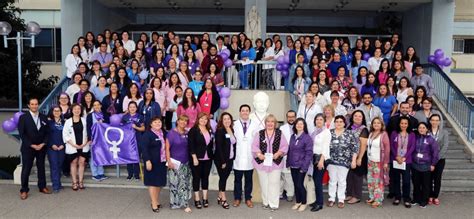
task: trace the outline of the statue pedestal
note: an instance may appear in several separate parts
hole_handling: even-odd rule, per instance
[[[256,169],[254,169],[253,174],[253,184],[252,197],[252,201],[255,202],[262,203],[261,189],[258,174]]]

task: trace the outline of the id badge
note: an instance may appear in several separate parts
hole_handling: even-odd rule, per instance
[[[265,166],[272,166],[273,162],[273,154],[271,153],[265,153],[264,157],[265,155],[265,158],[263,164]]]
[[[334,140],[333,142],[337,144],[339,143],[339,140]]]
[[[423,154],[421,153],[417,153],[417,157],[422,159],[423,158]]]
[[[229,134],[225,134],[226,139],[227,138],[230,138],[230,135]]]

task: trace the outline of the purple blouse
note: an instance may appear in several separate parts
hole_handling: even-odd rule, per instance
[[[188,144],[188,139],[187,141],[188,136],[187,133],[186,133],[182,135],[175,129],[173,129],[168,133],[167,137],[170,145],[170,157],[179,161],[184,164],[184,163],[188,163],[189,159]]]

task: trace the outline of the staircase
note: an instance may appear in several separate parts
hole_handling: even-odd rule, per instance
[[[471,162],[472,156],[471,144],[474,131],[472,127],[474,112],[472,104],[464,101],[465,97],[460,95],[460,91],[444,72],[437,66],[429,64],[424,65],[425,71],[432,76],[436,89],[435,102],[439,109],[444,115],[445,126],[450,135],[445,169],[443,174],[442,191],[447,192],[474,192],[474,163]],[[127,175],[126,166],[122,165],[118,167],[115,166],[105,167],[105,174],[110,178],[101,182],[97,182],[91,179],[91,173],[89,167],[86,170],[84,179],[87,187],[107,187],[144,188],[142,181],[132,181],[130,182],[125,179]],[[57,96],[66,89],[68,85],[68,81],[63,79],[53,91],[48,96],[40,106],[40,112],[47,114],[50,106],[57,103]],[[268,92],[271,100],[270,111],[274,110],[277,117],[281,117],[282,107],[276,107],[272,105],[276,102],[288,102],[286,97],[281,99],[286,93],[281,94],[276,92]],[[247,97],[254,95],[255,91],[241,91],[234,90],[232,97],[234,102],[240,102],[244,101],[248,103],[253,101]],[[217,190],[218,176],[214,169],[210,177],[210,190]],[[36,168],[34,167],[30,177],[30,183],[34,185],[37,180]],[[71,178],[62,177],[63,185],[67,186],[71,185]],[[231,173],[227,188],[233,189],[233,175]],[[228,109],[235,115],[238,114],[237,106],[232,106]],[[47,182],[50,182],[49,165],[47,162],[46,167]],[[18,134],[10,133],[14,136]],[[448,87],[446,91],[443,89]]]

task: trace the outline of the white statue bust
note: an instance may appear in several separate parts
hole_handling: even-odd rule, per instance
[[[253,98],[253,102],[254,112],[250,114],[249,118],[253,121],[257,123],[258,130],[264,129],[265,127],[265,119],[268,115],[269,113],[267,112],[269,105],[269,97],[265,92],[259,91],[261,92],[256,93]]]

